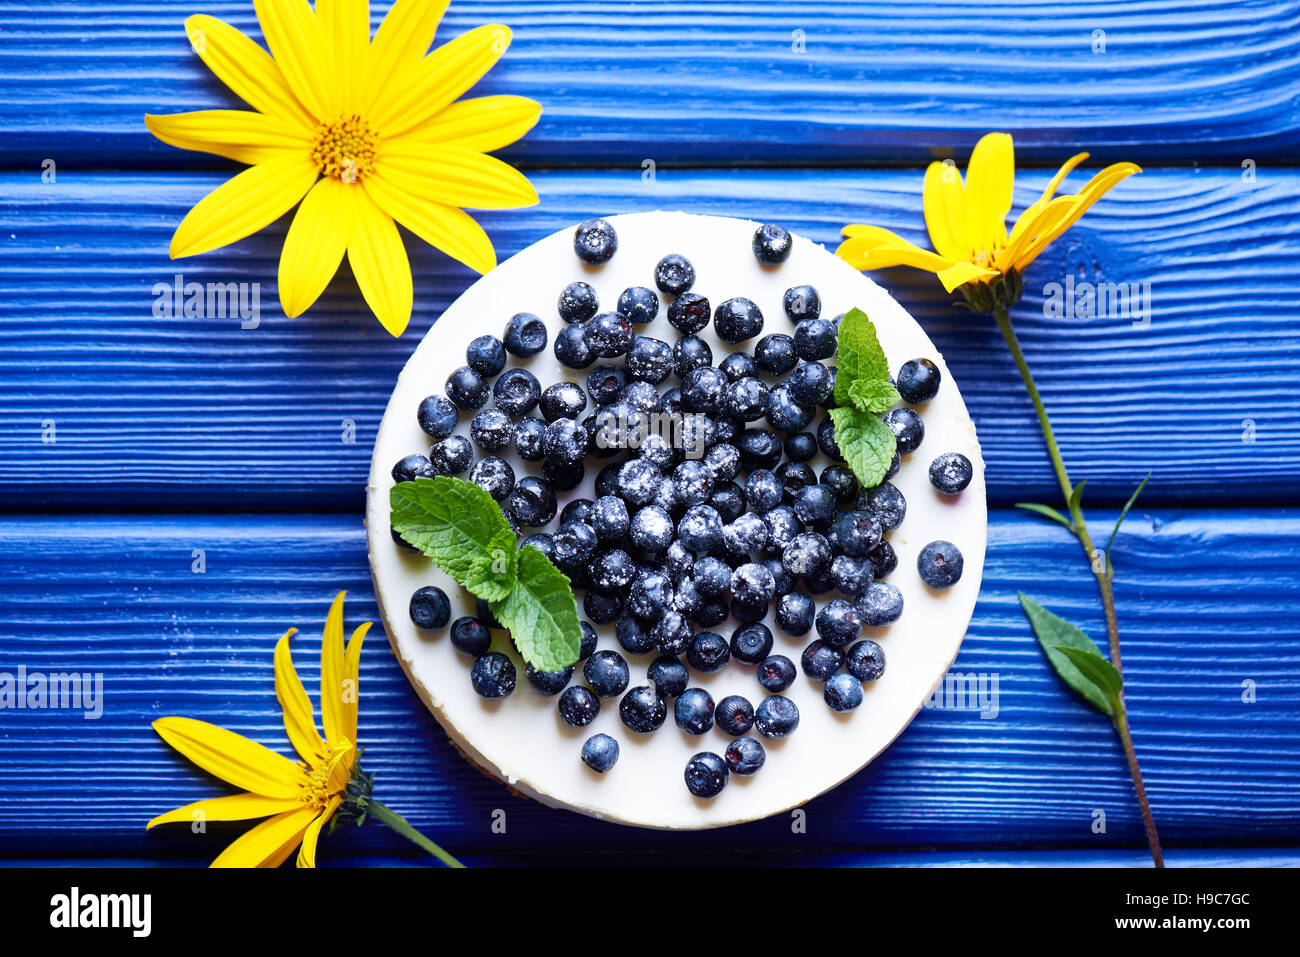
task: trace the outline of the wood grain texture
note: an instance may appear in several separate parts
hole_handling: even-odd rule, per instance
[[[66,710],[0,712],[5,771],[0,776],[0,846],[9,857],[55,851],[90,856],[212,856],[230,834],[219,827],[199,838],[184,828],[142,832],[152,814],[224,789],[165,748],[148,727],[153,718],[176,713],[216,721],[280,749],[286,746],[272,687],[271,650],[287,625],[301,627],[295,659],[310,689],[317,679],[312,646],[334,588],[349,588],[348,624],[374,618],[362,530],[356,519],[341,517],[119,517],[8,517],[0,526],[0,670],[99,671],[105,675],[105,709],[96,722]],[[762,847],[773,853],[933,847],[972,848],[1043,844],[1074,848],[1084,855],[1140,846],[1141,832],[1123,759],[1109,725],[1071,696],[1048,670],[1014,597],[1023,588],[1094,633],[1101,632],[1095,590],[1063,531],[1017,513],[994,512],[982,599],[954,671],[999,676],[998,715],[931,707],[867,771],[807,807],[808,834],[793,835],[786,817],[716,832],[669,836],[604,824],[513,797],[461,761],[412,693],[379,633],[362,653],[362,743],[381,798],[454,851],[484,855],[601,851],[665,853]],[[1294,627],[1300,581],[1292,570],[1300,539],[1300,510],[1233,511],[1138,510],[1116,548],[1129,701],[1135,738],[1162,835],[1170,845],[1228,843],[1276,846],[1300,842],[1300,662]],[[370,829],[342,837],[343,853],[401,855],[398,839]],[[494,809],[507,811],[507,835],[488,830]],[[205,550],[206,573],[191,572],[195,548]],[[1106,834],[1090,831],[1096,811],[1106,812]],[[1256,701],[1242,703],[1245,681],[1254,682]]]
[[[969,147],[991,126],[1013,131],[1023,158],[1051,164],[1080,149],[1161,165],[1214,158],[1230,165],[1294,156],[1300,135],[1295,106],[1300,89],[1300,10],[1289,0],[1035,0],[1031,2],[786,0],[778,4],[714,0],[694,3],[455,0],[438,38],[443,40],[483,23],[501,21],[513,27],[515,44],[479,89],[530,95],[545,104],[539,128],[507,155],[530,165],[619,166],[638,171],[644,158],[666,165],[915,163]],[[191,54],[182,22],[199,8],[190,0],[129,0],[109,6],[90,0],[42,6],[8,0],[0,4],[1,164],[34,171],[48,157],[68,168],[214,163],[193,153],[182,156],[146,134],[142,115],[226,106],[234,99]],[[260,36],[249,0],[218,0],[200,8]],[[388,3],[373,3],[376,22]]]
[[[405,337],[394,341],[370,318],[345,268],[318,305],[295,321],[280,314],[274,280],[283,224],[206,257],[172,263],[165,255],[171,232],[188,207],[221,179],[216,174],[68,174],[51,186],[11,173],[0,178],[0,346],[8,360],[0,370],[0,508],[6,511],[163,509],[360,510],[373,437],[396,376],[417,339],[472,279],[469,271],[411,238],[417,313]],[[1252,189],[1231,169],[1149,171],[1122,184],[1037,262],[1015,319],[1075,477],[1090,479],[1089,500],[1119,504],[1149,469],[1148,501],[1194,501],[1212,493],[1253,501],[1294,502],[1300,449],[1300,337],[1295,304],[1300,298],[1300,172],[1262,170]],[[535,210],[484,215],[502,259],[556,229],[596,213],[669,208],[778,221],[832,247],[845,221],[876,221],[924,244],[917,171],[664,171],[650,184],[633,172],[548,172],[533,175],[543,200]],[[993,502],[1006,503],[1057,495],[1028,399],[992,322],[954,307],[931,276],[899,268],[876,275],[919,319],[948,360],[980,430]],[[261,282],[261,324],[245,331],[235,319],[155,318],[153,286],[180,272],[188,282]],[[1128,318],[1044,319],[1044,285],[1069,273],[1081,282],[1151,282],[1151,319],[1145,328]],[[1045,177],[1032,172],[1019,177],[1017,203],[1036,197]],[[497,332],[506,317],[484,317],[485,331]],[[55,443],[41,442],[46,421],[55,423]],[[345,421],[355,424],[354,442],[345,444]]]

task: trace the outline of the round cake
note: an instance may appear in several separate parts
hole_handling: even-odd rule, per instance
[[[862,769],[904,729],[938,685],[957,654],[979,591],[987,539],[983,464],[973,424],[941,355],[917,323],[886,291],[820,246],[796,235],[783,262],[765,266],[755,252],[756,221],[665,212],[609,216],[618,248],[606,261],[593,266],[577,257],[572,227],[540,240],[477,281],[445,311],[417,348],[398,379],[377,436],[368,486],[368,544],[375,591],[390,644],[414,688],[459,750],[489,775],[545,804],[631,825],[672,829],[709,828],[753,820],[791,809],[830,789]],[[707,297],[714,308],[736,296],[751,300],[763,314],[759,336],[735,345],[722,341],[712,321],[696,334],[710,346],[715,367],[733,352],[751,354],[762,335],[795,332],[784,303],[787,290],[808,284],[818,291],[822,318],[832,319],[856,307],[868,314],[894,374],[908,360],[929,359],[940,373],[938,393],[915,407],[924,420],[924,439],[889,480],[906,500],[905,520],[888,535],[898,564],[884,579],[901,593],[904,611],[892,624],[862,627],[862,638],[879,643],[886,667],[877,679],[862,681],[862,704],[843,712],[828,706],[826,684],[807,675],[800,658],[818,631],[794,638],[777,627],[772,605],[764,621],[774,637],[771,653],[793,661],[796,675],[780,695],[797,705],[799,724],[787,737],[770,738],[748,730],[766,756],[757,774],[732,773],[716,796],[698,797],[686,785],[687,767],[701,752],[723,756],[737,738],[716,726],[694,735],[675,721],[675,698],[665,699],[667,718],[653,733],[634,732],[620,715],[621,695],[602,699],[598,715],[587,725],[573,728],[560,715],[557,696],[535,691],[507,632],[492,630],[491,648],[514,661],[518,686],[506,698],[490,699],[477,694],[469,675],[475,660],[454,648],[446,628],[417,629],[408,607],[414,591],[435,584],[451,599],[451,620],[475,614],[475,600],[425,557],[396,544],[389,528],[393,465],[413,453],[428,454],[431,442],[416,417],[425,397],[444,393],[449,374],[465,364],[468,344],[485,333],[500,337],[511,316],[533,313],[547,325],[547,348],[527,359],[509,358],[507,368],[525,367],[545,386],[569,380],[585,388],[589,369],[566,368],[555,356],[556,337],[566,326],[556,301],[568,283],[581,280],[596,290],[601,312],[614,311],[624,289],[656,286],[656,265],[668,254],[679,254],[695,267],[691,292]],[[757,706],[772,694],[759,683],[756,666],[733,657],[723,669],[706,674],[688,665],[690,689],[703,689],[714,703],[737,694]],[[922,550],[935,540],[955,544],[965,561],[959,580],[948,588],[929,588],[917,571]],[[633,654],[619,643],[614,625],[597,626],[599,649],[620,653],[630,668],[629,690],[651,686],[646,670],[659,653]],[[966,457],[973,473],[963,491],[940,491],[931,477],[931,462],[947,452]],[[585,741],[601,733],[618,743],[618,761],[602,774],[581,759]],[[673,345],[682,335],[666,318],[672,295],[657,291],[657,317],[633,331]],[[589,457],[581,484],[557,494],[560,508],[577,498],[594,499],[594,478],[608,460]],[[517,477],[540,474],[540,462],[523,462],[513,446],[496,454],[509,462]],[[733,618],[705,629],[729,640],[741,624]],[[819,476],[831,461],[820,451],[808,463]],[[469,437],[472,413],[461,413],[456,433]],[[812,596],[817,607],[846,596],[831,591]],[[555,520],[543,528],[522,528],[519,536],[555,531]],[[710,759],[692,766],[696,778],[713,770]],[[584,682],[581,661],[568,685]],[[672,375],[658,387],[662,391],[680,385]],[[578,587],[578,617],[587,619]],[[824,411],[807,428],[815,434]],[[760,374],[769,385],[782,378]]]

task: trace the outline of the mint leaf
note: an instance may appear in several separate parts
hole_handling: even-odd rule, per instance
[[[888,361],[880,345],[873,325],[861,309],[853,308],[842,317],[837,336],[837,373],[834,397],[837,405],[858,407],[851,397],[851,389],[854,383],[860,381],[889,381],[889,370]],[[861,411],[885,411],[862,408]]]
[[[839,407],[828,411],[835,428],[835,439],[845,460],[864,487],[869,488],[876,486],[882,481],[891,464],[896,447],[896,439],[893,433],[877,415],[866,413],[852,407]]]
[[[849,404],[866,413],[883,413],[893,407],[901,398],[894,385],[887,378],[874,380],[859,379],[851,383],[848,390]]]
[[[1097,644],[1075,625],[1049,611],[1032,599],[1022,593],[1018,594],[1021,605],[1051,665],[1065,683],[1101,712],[1114,718],[1115,708],[1107,688],[1085,673],[1066,651],[1070,650],[1104,660]]]
[[[507,597],[515,581],[517,556],[516,549],[517,542],[514,533],[508,529],[493,538],[489,545],[488,554],[474,560],[464,585],[473,595],[488,601],[497,601]]]
[[[1073,523],[1059,511],[1049,506],[1035,503],[1016,503],[1014,507],[1036,513],[1060,524],[1069,530],[1074,531]]]
[[[557,671],[577,662],[582,635],[571,583],[542,552],[533,546],[526,546],[518,552],[514,585],[504,599],[489,602],[493,613],[510,633],[516,648],[527,662],[540,671]]]
[[[511,557],[504,587],[491,566],[508,539],[510,546],[508,551],[513,557],[515,537],[498,505],[485,490],[468,481],[441,476],[432,479],[421,478],[395,485],[390,494],[391,520],[393,527],[404,540],[428,556],[447,574],[479,597],[487,597],[471,588],[471,581],[494,594],[505,594],[513,580],[515,563]]]

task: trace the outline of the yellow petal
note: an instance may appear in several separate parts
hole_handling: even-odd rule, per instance
[[[326,45],[331,54],[331,68],[341,113],[348,115],[358,112],[368,79],[370,30],[369,25],[369,6],[367,0],[317,0],[315,10]]]
[[[923,188],[923,212],[930,238],[935,250],[946,258],[962,258],[970,256],[975,248],[965,233],[965,224],[968,196],[962,184],[960,172],[950,163],[934,162],[927,167]]]
[[[892,231],[877,226],[861,224],[850,224],[842,228],[842,235],[848,238],[867,240],[874,240],[879,244],[907,243],[908,241]]]
[[[1006,219],[1011,207],[1014,176],[1014,154],[1012,138],[1008,133],[988,133],[980,139],[973,151],[968,165],[965,190],[967,203],[966,236],[975,250],[992,251],[1006,241]]]
[[[336,796],[330,800],[325,808],[311,823],[304,832],[296,863],[298,868],[314,868],[316,851],[319,835],[324,824],[328,822],[341,803],[341,798]]]
[[[1055,226],[1066,218],[1077,203],[1077,197],[1069,195],[1054,198],[1039,208],[1030,207],[1018,220],[1009,243],[999,253],[996,259],[996,265],[1003,270],[1014,268],[1021,269],[1031,261],[1024,258],[1027,249],[1039,238],[1050,233]]]
[[[346,591],[340,591],[334,599],[329,610],[323,633],[321,652],[321,709],[326,741],[332,742],[344,734],[341,720],[344,672],[343,608]]]
[[[173,259],[206,252],[246,237],[279,218],[301,199],[314,182],[317,174],[316,166],[304,155],[271,160],[246,169],[207,195],[183,219],[171,241],[170,254]]]
[[[384,145],[379,161],[385,179],[403,191],[449,205],[484,209],[507,208],[534,205],[539,201],[536,190],[524,175],[495,157],[458,147],[430,145],[414,148],[400,139]]]
[[[307,828],[320,812],[314,806],[304,804],[297,809],[281,813],[262,822],[243,834],[223,850],[211,864],[212,868],[244,868],[278,866],[298,844]]]
[[[351,682],[353,694],[344,700],[342,717],[343,733],[350,741],[355,742],[357,738],[359,699],[359,658],[365,636],[373,624],[366,621],[354,631],[346,647],[344,669],[345,678]]]
[[[391,335],[399,337],[409,323],[412,308],[413,290],[409,260],[394,220],[367,196],[366,200],[357,203],[357,220],[348,249],[348,259],[363,296],[378,320]]]
[[[880,243],[873,239],[854,237],[845,240],[836,251],[836,255],[846,260],[857,269],[877,269],[900,265],[906,265],[936,273],[951,266],[951,262],[943,257],[902,240],[894,243]]]
[[[211,16],[201,14],[191,16],[184,23],[193,49],[218,78],[237,95],[257,111],[278,116],[302,130],[314,129],[314,121],[293,93],[280,68],[263,48],[232,26]]]
[[[318,21],[307,0],[254,0],[254,6],[265,37],[275,60],[296,97],[317,120],[331,119],[338,111],[339,103],[335,91],[335,79],[329,67],[327,47]]]
[[[998,276],[999,272],[968,262],[958,262],[947,268],[936,273],[947,292],[951,293],[960,286],[968,282]]]
[[[1136,164],[1125,162],[1111,165],[1100,171],[1073,197],[1061,197],[1074,199],[1067,212],[1040,232],[1039,236],[1033,240],[1018,258],[1017,267],[1022,268],[1032,262],[1043,249],[1067,230],[1110,190],[1125,178],[1142,171]]]
[[[376,31],[369,53],[369,77],[366,92],[361,101],[365,112],[370,114],[378,98],[387,94],[395,77],[410,64],[423,58],[431,46],[437,26],[450,0],[396,0]]]
[[[511,95],[497,95],[459,100],[448,106],[426,123],[404,135],[402,141],[410,145],[442,143],[480,152],[489,152],[511,144],[524,136],[536,123],[541,114],[541,105],[532,99]]]
[[[295,809],[303,803],[300,798],[273,798],[250,793],[243,793],[211,799],[200,800],[157,816],[146,825],[146,830],[162,824],[201,821],[224,821],[245,820],[271,816]]]
[[[486,273],[496,266],[496,255],[490,239],[480,225],[461,209],[419,197],[393,186],[381,175],[369,175],[364,181],[366,192],[384,211],[426,242],[480,273]]]
[[[310,152],[310,142],[305,133],[294,124],[286,124],[283,118],[250,111],[224,110],[210,110],[168,115],[145,115],[145,123],[150,132],[161,141],[181,149],[207,152],[250,165],[284,157],[287,151]]]
[[[341,738],[333,742],[334,750],[326,769],[326,778],[329,794],[341,794],[347,786],[356,758],[356,747],[350,739]]]
[[[290,629],[278,642],[274,654],[275,680],[277,699],[282,709],[285,729],[291,743],[303,760],[309,763],[316,762],[325,747],[314,722],[314,709],[292,662],[289,645],[290,638],[298,629]]]
[[[499,24],[489,24],[474,29],[439,47],[423,60],[406,66],[389,89],[375,99],[371,122],[384,136],[395,137],[427,121],[476,83],[497,61],[509,46],[511,35],[509,28]]]
[[[1035,217],[1039,211],[1050,202],[1060,184],[1072,170],[1089,157],[1088,152],[1081,152],[1069,158],[1054,175],[1040,197],[1024,211],[1017,220],[1010,234],[1013,239],[1021,232],[1025,225]]]
[[[153,727],[166,743],[204,770],[241,789],[270,798],[298,798],[305,779],[305,770],[291,760],[241,735],[206,722],[182,717],[164,717],[153,722]]]
[[[330,282],[342,261],[355,221],[354,207],[360,191],[357,186],[332,178],[323,178],[310,190],[300,206],[287,233],[279,264],[278,281],[280,300],[285,315],[291,318],[299,315],[312,305]]]

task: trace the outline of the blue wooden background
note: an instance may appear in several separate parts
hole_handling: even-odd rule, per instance
[[[516,42],[480,90],[531,94],[546,106],[541,125],[504,155],[528,170],[543,199],[536,209],[483,215],[502,258],[563,225],[596,213],[674,208],[779,221],[830,245],[844,222],[879,222],[921,242],[920,171],[933,156],[964,157],[981,132],[998,127],[1017,137],[1017,206],[1030,202],[1058,162],[1079,149],[1145,164],[1038,261],[1015,317],[1072,467],[1103,530],[1144,473],[1153,479],[1114,551],[1131,720],[1171,864],[1300,864],[1300,325],[1300,6],[1293,2],[739,2],[455,2],[439,38],[494,20],[512,25]],[[283,225],[225,250],[173,265],[166,243],[184,211],[235,167],[161,145],[144,131],[142,114],[230,105],[231,98],[190,53],[181,23],[189,12],[211,12],[258,35],[247,0],[76,0],[40,7],[2,0],[0,25],[0,670],[103,672],[106,710],[96,722],[67,711],[0,711],[0,858],[12,863],[204,863],[231,832],[142,831],[154,813],[224,789],[162,746],[148,722],[175,713],[218,721],[278,747],[283,739],[272,688],[271,647],[287,625],[317,630],[335,588],[349,588],[348,620],[374,619],[361,515],[370,446],[395,375],[419,337],[472,278],[465,269],[412,241],[417,310],[410,332],[395,342],[367,317],[347,271],[304,318],[280,316],[273,282]],[[781,818],[724,831],[668,836],[608,825],[518,799],[466,766],[419,704],[378,634],[363,654],[362,744],[382,798],[470,863],[692,859],[895,864],[1145,864],[1141,830],[1121,753],[1107,724],[1071,697],[1048,670],[1014,599],[1024,589],[1101,636],[1096,589],[1070,537],[1010,507],[1024,498],[1052,500],[1053,481],[1024,391],[993,327],[951,305],[933,280],[898,269],[880,275],[943,349],[976,419],[989,468],[990,546],[984,589],[955,670],[1000,676],[999,716],[928,709],[869,770],[809,806],[806,835]],[[262,323],[152,317],[153,285],[179,272],[188,280],[262,282]],[[1042,285],[1070,273],[1079,280],[1152,283],[1152,319],[1044,319]],[[339,830],[322,845],[321,863],[424,863],[380,827]],[[495,810],[506,810],[506,834],[489,829]]]

